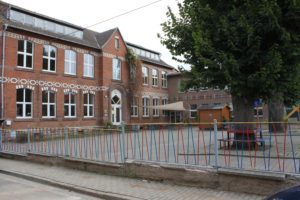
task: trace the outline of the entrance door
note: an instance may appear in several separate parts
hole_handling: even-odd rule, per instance
[[[117,90],[113,90],[111,94],[111,121],[113,125],[120,125],[122,120],[122,116],[121,101],[121,93]]]

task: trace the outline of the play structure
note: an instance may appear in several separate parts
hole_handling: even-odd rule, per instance
[[[300,101],[297,101],[295,106],[293,106],[292,110],[287,114],[286,118],[288,119],[292,117],[297,111],[298,115],[297,118],[299,121],[300,109]]]

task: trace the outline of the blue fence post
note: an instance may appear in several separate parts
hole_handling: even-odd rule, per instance
[[[215,159],[215,166],[213,167],[217,168],[219,167],[218,156],[219,155],[218,150],[218,145],[217,136],[218,134],[217,121],[216,119],[213,120],[214,132],[214,143]]]
[[[0,129],[0,152],[2,152],[2,129]]]
[[[64,132],[66,133],[64,133],[65,135],[65,156],[69,156],[68,147],[68,129],[66,128]]]
[[[122,143],[121,141],[122,145],[122,149],[121,158],[122,162],[125,162],[126,158],[125,145],[125,125],[126,125],[124,121],[121,123],[122,131]],[[122,155],[123,153],[123,157]]]
[[[29,128],[27,131],[27,151],[30,152],[31,152],[31,150],[30,145],[31,147],[30,142],[31,142],[30,139],[30,132],[31,132]]]

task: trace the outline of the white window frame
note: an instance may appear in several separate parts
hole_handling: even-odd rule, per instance
[[[31,42],[26,40],[18,40],[17,59],[17,67],[20,68],[29,69],[33,69],[33,61],[34,61],[33,57],[34,53],[34,46],[33,42]],[[19,66],[18,63],[18,55],[23,55],[23,66]],[[28,53],[27,50],[27,43],[31,43],[32,47],[32,53]],[[30,56],[31,58],[31,67],[27,67],[26,65],[27,61],[27,57]],[[23,51],[19,51],[19,42],[21,41],[25,44],[22,45],[24,46]]]
[[[153,97],[152,100],[152,106],[159,106],[159,98],[157,97]],[[154,117],[159,117],[159,109],[155,108],[157,109],[153,108],[152,111],[153,118]]]
[[[68,113],[67,117],[64,113],[64,118],[76,118],[77,111],[76,108],[76,94],[71,92],[66,93],[64,95],[64,99],[66,94],[67,96],[68,94],[68,102],[69,103],[64,103],[64,109],[66,105],[68,108]],[[74,107],[75,113],[75,114],[73,117],[71,114],[72,107]],[[74,98],[75,102],[73,103],[71,103],[71,95],[74,95]],[[65,98],[64,101],[65,102]]]
[[[118,36],[116,36],[114,40],[115,49],[119,49],[120,47],[120,41]]]
[[[197,117],[192,116],[193,115],[191,114],[196,112],[196,116],[197,116],[197,104],[191,104],[190,105],[190,117],[191,119],[195,119]],[[196,105],[196,109],[192,109],[192,106],[195,105]]]
[[[166,71],[162,71],[161,74],[161,78],[162,88],[167,88],[167,72]]]
[[[56,72],[56,57],[57,53],[56,48],[50,45],[44,45],[43,50],[43,62],[44,60],[45,58],[48,62],[48,64],[47,69],[44,69],[44,67],[43,63],[41,64],[43,65],[42,68],[43,71],[52,72]],[[54,61],[55,63],[54,70],[51,70],[50,64],[51,66],[51,61]],[[55,52],[55,56],[54,58],[50,56],[51,54],[51,50],[54,50]],[[45,56],[44,53],[44,48],[47,48],[48,51],[48,55]]]
[[[56,96],[55,92],[51,91],[47,90],[49,91],[45,90],[47,91],[44,91],[43,90],[42,95],[46,92],[47,94],[47,102],[43,102],[42,100],[42,108],[45,105],[47,108],[47,114],[48,115],[44,116],[42,111],[42,118],[55,118],[56,116]],[[51,106],[54,106],[54,116],[51,116],[50,114]],[[54,103],[51,103],[50,100],[50,94],[53,94],[54,96]],[[42,97],[43,100],[43,95]],[[42,109],[43,111],[43,108]]]
[[[94,76],[94,56],[93,56],[90,54],[84,54],[84,75],[85,77],[89,77],[93,78]]]
[[[131,117],[138,117],[138,99],[139,101],[138,97],[134,97],[132,98],[131,107]]]
[[[85,106],[87,110],[87,114],[86,116],[84,112],[84,118],[89,118],[94,117],[94,109],[95,95],[90,93],[86,93],[86,94],[82,94],[85,95],[83,96],[84,100],[86,98],[84,96],[86,95],[87,95],[87,103],[84,103],[83,105],[85,109]],[[90,108],[92,108],[92,113],[90,113]],[[90,99],[92,98],[92,103],[90,103]]]
[[[163,98],[162,101],[162,105],[164,105],[168,104],[168,99],[167,98]],[[162,115],[165,116],[167,115],[167,111],[166,110],[162,110]]]
[[[112,76],[113,80],[121,80],[122,69],[121,68],[121,60],[117,58],[113,58],[112,61]]]
[[[145,66],[142,66],[142,73],[143,81],[143,85],[148,85],[149,83],[149,68]]]
[[[152,69],[152,86],[154,87],[158,87],[158,70],[156,69]]]
[[[76,60],[77,56],[75,51],[66,49],[65,52],[65,60],[64,73],[70,75],[76,75],[76,70],[77,72],[76,67],[77,69],[76,64]],[[74,61],[72,58],[71,60],[72,54],[74,54]],[[72,67],[74,67],[74,73],[72,73]]]
[[[21,88],[16,90],[16,118],[21,119],[31,119],[33,115],[33,90],[32,90],[25,88]],[[23,101],[17,101],[18,91],[21,91],[22,89],[23,97]],[[26,102],[26,91],[30,91],[31,93],[31,102]],[[18,116],[17,111],[17,107],[18,105],[22,105],[22,116]],[[26,116],[26,106],[29,105],[30,105],[30,116]]]
[[[149,97],[142,97],[143,112],[143,117],[149,117],[149,113],[150,99]]]

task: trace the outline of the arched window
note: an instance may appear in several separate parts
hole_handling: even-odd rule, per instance
[[[64,98],[64,116],[67,118],[72,118],[76,117],[76,94],[71,92],[67,92],[69,93],[65,93]]]
[[[43,65],[42,67],[44,71],[56,72],[56,48],[52,46],[48,45],[44,45],[43,50]]]

